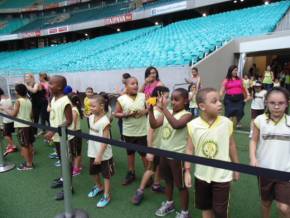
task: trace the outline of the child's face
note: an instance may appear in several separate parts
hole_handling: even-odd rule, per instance
[[[262,90],[262,87],[260,86],[254,86],[255,91],[258,92]]]
[[[57,77],[51,77],[49,81],[49,87],[53,95],[61,93],[63,93],[63,90],[59,80]]]
[[[171,99],[171,101],[173,112],[178,112],[184,109],[185,109],[185,105],[188,103],[188,99],[186,99],[182,96],[180,92],[176,91],[175,90],[172,94]]]
[[[244,79],[248,79],[248,76],[246,75],[244,75]]]
[[[191,91],[194,92],[196,91],[196,86],[194,85],[191,86]]]
[[[90,102],[91,113],[96,114],[103,112],[104,110],[103,106],[99,104],[99,102],[95,99],[91,99]]]
[[[93,96],[93,91],[91,89],[87,89],[85,94],[87,94],[85,95],[89,98]]]
[[[130,95],[136,95],[138,92],[138,82],[136,78],[130,78],[127,80],[126,87],[127,93]]]
[[[195,77],[199,74],[198,73],[195,69],[192,69],[192,76]]]
[[[216,92],[210,92],[205,95],[205,100],[202,104],[201,102],[201,110],[205,112],[207,114],[211,116],[217,116],[221,113],[222,109],[222,103],[221,103],[219,94]]]
[[[266,103],[271,115],[272,115],[275,117],[282,117],[285,112],[286,109],[288,105],[288,101],[286,100],[284,95],[282,93],[278,92],[272,92],[268,97]]]

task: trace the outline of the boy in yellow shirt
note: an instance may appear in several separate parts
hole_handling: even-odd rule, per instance
[[[197,103],[201,112],[201,115],[187,124],[188,132],[188,140],[186,153],[192,155],[193,153],[197,156],[213,159],[238,163],[239,161],[236,145],[233,135],[233,123],[228,118],[219,115],[222,110],[222,104],[220,100],[218,92],[212,88],[206,88],[200,90],[197,94]],[[231,180],[239,180],[239,173],[217,168],[210,167],[196,164],[194,173],[195,179],[195,203],[197,208],[202,210],[202,218],[209,218],[216,217],[221,218],[227,218],[230,187]],[[185,161],[185,184],[188,188],[192,186],[191,181],[191,163]]]

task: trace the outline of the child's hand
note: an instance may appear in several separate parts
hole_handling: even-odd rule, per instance
[[[51,131],[48,131],[44,136],[45,139],[49,141],[53,139],[52,138],[55,133]]]
[[[250,165],[256,167],[258,166],[258,162],[256,158],[251,158],[250,161]]]
[[[158,101],[160,106],[160,110],[161,108],[162,110],[166,108],[167,108],[168,104],[168,101],[166,97],[162,95],[158,95]]]
[[[154,159],[154,155],[152,154],[146,154],[146,160],[150,162],[152,162]]]
[[[102,160],[102,157],[99,155],[97,155],[94,161],[95,166],[96,165],[100,165]]]
[[[234,181],[238,181],[240,178],[240,173],[238,172],[233,172],[233,179]]]
[[[186,171],[185,174],[184,178],[185,182],[184,180],[185,184],[185,185],[187,188],[191,188],[192,186],[192,180],[191,176],[190,171]]]

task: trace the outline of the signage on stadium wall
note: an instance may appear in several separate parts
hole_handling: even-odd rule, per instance
[[[186,1],[182,1],[182,2],[175,3],[151,9],[151,13],[153,16],[163,14],[177,11],[182,10],[187,8],[187,3]]]
[[[68,32],[69,31],[69,27],[67,26],[63,26],[61,27],[57,27],[48,29],[48,34],[54,34]]]
[[[132,21],[133,18],[132,13],[129,13],[121,15],[108,18],[105,19],[105,25],[108,25],[120,23],[131,21]]]
[[[41,36],[41,32],[39,31],[35,31],[33,32],[26,32],[18,34],[22,37],[20,38],[26,38],[37,37]]]

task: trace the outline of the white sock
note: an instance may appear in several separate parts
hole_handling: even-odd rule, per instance
[[[167,201],[166,204],[173,204],[174,201]]]
[[[181,213],[185,215],[189,214],[188,213],[188,210],[186,211],[182,210]]]

